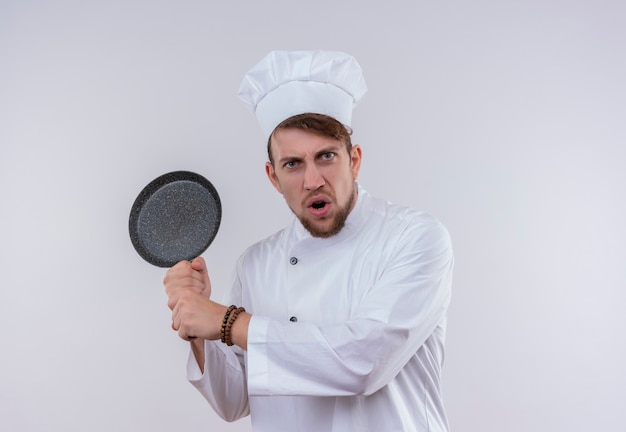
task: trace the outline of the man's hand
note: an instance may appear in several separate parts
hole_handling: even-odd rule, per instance
[[[187,261],[179,262],[167,272],[163,281],[168,299],[168,306],[172,311],[172,328],[177,331],[180,337],[186,340],[197,338],[214,340],[220,338],[220,325],[227,308],[210,300],[211,286],[204,258],[198,257],[191,262]]]
[[[163,282],[169,299],[168,306],[172,311],[179,297],[184,292],[193,292],[204,295],[205,297],[210,298],[211,292],[211,285],[205,261],[201,256],[191,261],[181,261],[167,271],[166,275]]]

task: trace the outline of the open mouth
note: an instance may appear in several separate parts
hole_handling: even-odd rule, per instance
[[[311,214],[317,217],[325,217],[328,213],[331,206],[330,201],[324,197],[315,197],[310,200],[306,205],[309,210]]]

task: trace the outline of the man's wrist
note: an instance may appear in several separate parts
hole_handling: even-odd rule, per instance
[[[248,312],[242,311],[234,322],[231,331],[231,337],[232,343],[236,345],[245,350],[247,350],[248,329],[249,325],[252,315]]]

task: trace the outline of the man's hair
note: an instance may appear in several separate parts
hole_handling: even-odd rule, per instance
[[[271,150],[271,142],[272,138],[276,132],[281,129],[298,129],[320,136],[338,140],[344,144],[349,155],[352,148],[351,136],[352,130],[334,118],[323,114],[311,113],[303,113],[287,118],[277,125],[268,140],[267,149],[269,161],[273,166],[274,162]]]

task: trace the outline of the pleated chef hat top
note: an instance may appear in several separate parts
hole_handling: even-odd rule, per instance
[[[277,125],[289,117],[304,113],[315,113],[329,115],[347,126],[351,126],[353,108],[367,90],[360,66],[354,57],[342,52],[317,50],[309,51],[272,51],[246,73],[238,92],[238,96],[255,114],[264,134],[265,139],[269,137]]]

